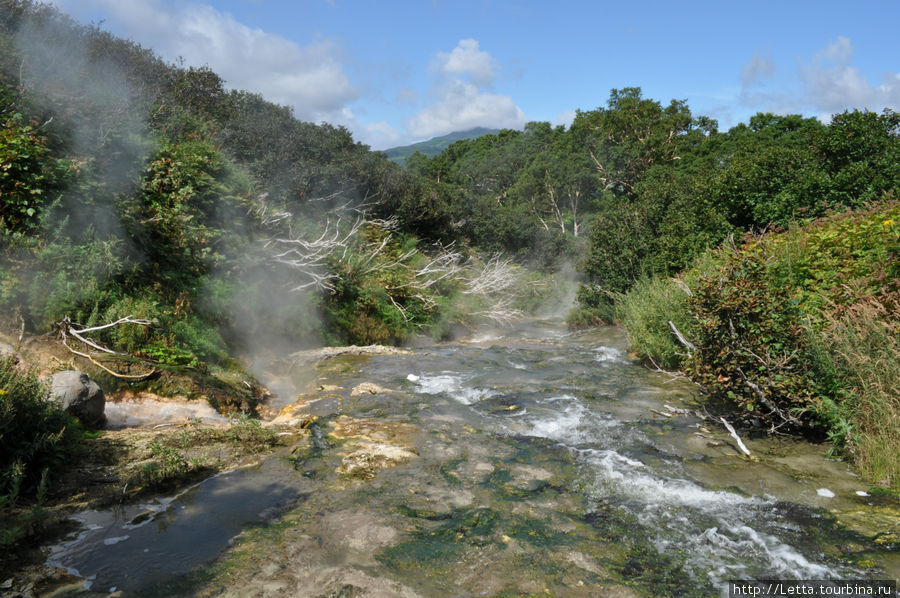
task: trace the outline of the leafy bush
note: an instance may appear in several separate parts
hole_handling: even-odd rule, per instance
[[[6,114],[4,86],[0,85],[0,226],[13,231],[28,232],[36,227],[46,203],[53,199],[47,195],[54,189],[64,172],[62,163],[50,157],[46,139],[39,135],[34,124],[26,122],[21,113]]]
[[[55,404],[48,401],[46,388],[33,374],[22,374],[16,368],[15,357],[7,357],[0,360],[0,531],[0,554],[4,563],[15,544],[32,533],[45,517],[41,506],[49,488],[52,474],[68,463],[79,447],[81,429],[78,423]],[[31,504],[29,509],[21,509],[21,502]]]
[[[786,232],[751,237],[740,247],[731,245],[709,253],[680,278],[693,294],[689,297],[674,281],[659,278],[639,282],[630,292],[617,298],[617,317],[627,330],[635,351],[669,367],[682,366],[712,399],[722,403],[747,424],[758,427],[816,430],[856,459],[862,471],[878,483],[896,488],[900,482],[897,464],[900,412],[897,365],[900,361],[900,291],[898,258],[900,201],[875,203],[862,211],[832,215]],[[670,319],[698,349],[688,360],[667,326]]]
[[[763,242],[740,249],[724,248],[728,253],[720,269],[701,278],[689,301],[690,310],[696,321],[696,352],[686,371],[708,392],[736,406],[744,418],[761,420],[764,425],[777,428],[787,424],[798,427],[808,422],[809,411],[815,406],[816,389],[806,363],[801,314],[791,296],[790,290],[772,279],[773,260]]]
[[[355,241],[353,250],[340,257],[336,256],[332,259],[331,269],[337,276],[331,289],[325,299],[326,315],[336,327],[342,342],[369,344],[377,343],[394,344],[400,342],[416,329],[429,323],[434,306],[425,300],[423,294],[413,292],[411,285],[414,275],[410,265],[415,262],[417,252],[414,245],[404,246],[403,239],[397,239],[386,229],[371,225],[365,228]]]
[[[277,435],[272,429],[263,427],[259,420],[252,417],[246,414],[231,418],[231,424],[228,430],[223,433],[226,439],[248,451],[258,451],[266,449],[276,445],[277,441]]]
[[[52,472],[66,463],[70,454],[78,445],[81,435],[80,427],[76,421],[55,404],[47,400],[47,389],[33,374],[22,374],[16,368],[15,357],[7,357],[0,361],[0,450],[0,493],[7,494],[16,487],[22,495],[33,495],[46,469]]]
[[[821,321],[824,314],[842,310],[866,297],[879,295],[896,288],[898,281],[897,249],[900,242],[900,201],[876,203],[860,211],[840,213],[810,223],[802,228],[787,234],[770,236],[766,241],[777,262],[772,273],[780,283],[792,289],[794,300],[802,311],[815,321]]]
[[[189,458],[183,453],[174,447],[165,445],[160,442],[155,442],[150,445],[151,453],[151,459],[142,465],[133,481],[144,485],[150,488],[161,489],[169,488],[203,471],[207,466],[204,459],[199,457]]]
[[[598,309],[579,305],[571,310],[566,316],[565,323],[570,330],[581,330],[587,328],[603,325],[611,321],[604,317],[608,312]]]

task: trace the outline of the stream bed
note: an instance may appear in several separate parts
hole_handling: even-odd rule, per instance
[[[253,466],[213,477],[176,496],[115,511],[81,513],[82,529],[51,549],[49,561],[81,576],[89,593],[149,596],[604,596],[725,596],[728,579],[897,579],[900,575],[900,509],[895,498],[874,495],[845,462],[825,459],[825,446],[784,438],[745,439],[756,461],[744,459],[725,430],[676,410],[694,405],[695,386],[643,368],[627,358],[624,333],[611,327],[570,334],[558,320],[535,320],[458,343],[424,343],[402,355],[336,355],[299,370],[281,365],[278,386],[307,385],[314,366],[316,391],[303,387],[280,396],[301,401],[290,409],[319,417],[301,443]]]

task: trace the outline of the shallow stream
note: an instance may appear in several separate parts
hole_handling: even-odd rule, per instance
[[[676,411],[694,405],[694,386],[644,368],[627,359],[625,335],[614,327],[571,334],[556,320],[538,320],[464,342],[420,345],[407,355],[338,355],[319,362],[313,378],[322,391],[299,388],[301,412],[319,416],[302,443],[253,467],[216,476],[176,497],[117,511],[82,514],[82,530],[53,549],[49,560],[86,578],[92,592],[124,591],[126,595],[333,596],[721,596],[728,579],[895,579],[900,577],[900,510],[895,499],[878,496],[843,463],[824,458],[825,446],[778,438],[747,439],[756,461],[744,459],[724,429]],[[288,366],[279,371],[281,385],[308,384],[311,375]],[[381,388],[350,392],[364,382]]]

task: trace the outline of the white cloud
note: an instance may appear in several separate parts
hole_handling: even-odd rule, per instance
[[[396,103],[413,106],[417,104],[419,100],[419,94],[416,90],[409,87],[404,87],[397,92],[396,99]]]
[[[557,125],[562,125],[568,128],[573,123],[577,114],[575,109],[571,109],[562,112],[558,114],[552,122],[552,124]]]
[[[771,77],[775,71],[775,65],[770,55],[766,54],[762,56],[758,51],[749,62],[742,67],[741,80],[743,85],[748,86],[752,85],[763,79]]]
[[[831,60],[847,63],[851,61],[854,53],[850,39],[840,35],[835,41],[831,43],[816,56],[820,59],[825,58]]]
[[[359,139],[363,143],[368,145],[375,150],[382,150],[407,144],[411,141],[408,135],[397,130],[385,121],[374,122],[354,128],[354,137]]]
[[[167,60],[173,61],[181,57],[190,65],[198,66],[207,65],[224,79],[229,87],[261,93],[266,99],[293,107],[298,118],[314,121],[345,122],[345,105],[360,95],[344,73],[339,58],[339,48],[330,41],[322,39],[304,47],[280,36],[249,27],[208,5],[197,3],[179,3],[174,6],[160,0],[55,0],[62,10],[87,4],[102,8],[108,14],[107,23],[115,32],[152,48]]]
[[[863,76],[859,68],[851,64],[855,52],[850,39],[842,36],[814,56],[811,63],[801,67],[800,74],[808,101],[818,110],[828,113],[833,113],[854,108],[867,108],[879,111],[886,107],[897,109],[900,105],[900,73],[887,76],[881,84],[876,87]]]
[[[449,53],[440,52],[437,56],[437,62],[440,72],[452,75],[468,75],[471,82],[480,87],[490,85],[493,81],[495,76],[496,62],[489,53],[480,49],[478,40],[468,38],[460,40],[456,47]]]
[[[406,127],[412,138],[421,139],[478,127],[501,128],[521,128],[527,121],[524,113],[509,96],[488,91],[498,68],[496,61],[487,51],[481,50],[477,39],[461,39],[450,53],[438,52],[431,69],[438,77],[431,95],[434,101],[406,121]]]
[[[860,69],[852,63],[856,51],[848,37],[841,36],[814,54],[808,62],[801,63],[793,73],[776,78],[774,61],[758,53],[743,67],[741,75],[742,87],[739,97],[742,104],[753,109],[782,113],[816,113],[827,122],[831,114],[854,109],[868,109],[879,112],[885,108],[900,109],[900,73],[890,73],[883,76],[883,80],[876,85],[866,78]]]
[[[413,137],[422,138],[437,136],[456,131],[462,131],[481,126],[497,128],[520,128],[526,123],[525,113],[508,96],[486,93],[478,89],[477,85],[456,79],[452,81],[441,90],[438,102],[427,107],[408,120],[407,126]]]

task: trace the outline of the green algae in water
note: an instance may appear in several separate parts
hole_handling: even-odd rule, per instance
[[[416,570],[423,567],[439,571],[452,569],[455,561],[460,560],[472,546],[481,548],[492,546],[503,550],[512,539],[527,544],[541,551],[575,544],[576,540],[572,534],[556,530],[545,519],[516,515],[503,516],[497,510],[485,507],[470,509],[458,509],[446,514],[404,507],[400,511],[410,518],[423,519],[420,530],[413,533],[411,539],[387,549],[377,557],[381,563],[398,570]],[[439,521],[437,527],[431,524]]]
[[[439,473],[449,484],[458,486],[463,484],[458,474],[454,471],[457,467],[468,460],[468,458],[464,456],[450,460],[439,467]]]
[[[597,530],[599,537],[609,542],[618,544],[625,549],[624,561],[617,568],[622,577],[658,596],[676,596],[701,597],[715,594],[715,589],[691,578],[684,568],[684,556],[682,552],[661,554],[645,536],[636,516],[626,510],[606,502],[601,502],[594,511],[585,515],[584,520]]]

